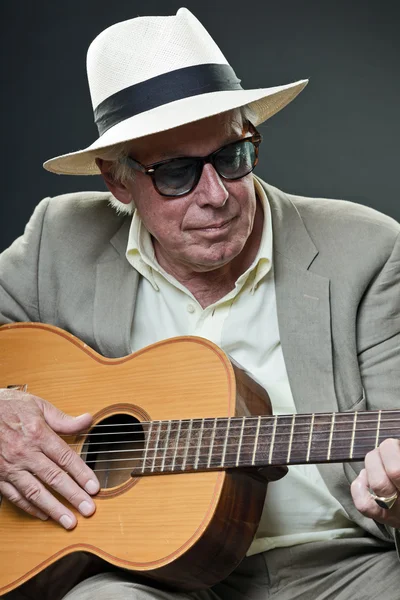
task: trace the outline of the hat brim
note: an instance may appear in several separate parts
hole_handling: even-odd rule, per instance
[[[92,144],[85,149],[55,157],[45,162],[43,166],[47,170],[58,174],[81,175],[96,175],[100,173],[95,161],[96,157],[101,155],[100,151],[111,147],[122,142],[126,142],[171,129],[249,104],[256,117],[254,124],[256,126],[268,119],[290,103],[304,88],[309,80],[301,80],[290,84],[263,89],[214,92],[186,98],[172,102],[134,116],[123,121],[108,130]]]

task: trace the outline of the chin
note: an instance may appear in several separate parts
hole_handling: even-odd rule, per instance
[[[228,253],[224,252],[221,256],[221,252],[218,256],[204,256],[190,259],[191,264],[194,265],[194,269],[198,271],[210,271],[215,270],[224,266],[231,262],[235,258],[239,255],[241,250],[235,252],[230,252]]]

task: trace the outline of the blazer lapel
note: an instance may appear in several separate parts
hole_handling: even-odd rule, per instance
[[[96,288],[95,292],[93,329],[96,342],[101,353],[108,357],[117,357],[126,355],[131,353],[130,337],[139,277],[137,273],[126,259],[125,253],[130,223],[130,218],[127,217],[122,226],[110,241],[110,245],[106,249],[98,261],[96,273]]]
[[[283,353],[294,399],[298,413],[313,412],[329,412],[338,410],[334,384],[332,351],[329,279],[314,273],[308,269],[319,252],[310,237],[296,208],[284,193],[268,185],[263,184],[268,196],[271,208],[274,242],[274,265],[279,329]]]

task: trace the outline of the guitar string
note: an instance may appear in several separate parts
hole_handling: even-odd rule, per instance
[[[144,440],[144,436],[137,440],[128,439],[117,441],[97,441],[91,442],[91,433],[88,438],[80,443],[67,444],[72,448],[93,443],[96,447],[101,446],[107,446],[111,444],[142,444]],[[309,439],[309,433],[305,432],[296,432],[292,435],[290,431],[277,434],[279,437],[276,443],[286,444],[286,441],[283,441],[282,438],[292,438],[294,444],[303,443]],[[330,441],[330,431],[318,432],[314,430],[313,437],[315,442],[321,443]],[[376,435],[359,436],[359,432],[370,432],[369,428],[356,429],[355,438],[355,443],[362,440],[371,439],[375,439]],[[337,434],[348,433],[353,433],[353,429],[338,430],[334,438],[335,446],[337,441],[350,441],[351,437],[336,437]],[[383,437],[385,431],[400,431],[400,427],[388,428],[381,427],[379,437]],[[271,432],[260,432],[258,438],[259,440],[263,438],[269,438]],[[254,439],[254,433],[244,433],[241,439],[250,438]],[[295,440],[301,435],[305,436],[306,440]],[[187,436],[185,440],[182,430],[182,441],[187,442]],[[217,432],[223,434],[219,439],[224,438],[224,432]],[[203,435],[202,443],[204,444],[206,440]],[[387,436],[382,439],[386,439],[392,436]],[[192,438],[195,444],[197,440]],[[231,437],[232,429],[229,432]],[[328,433],[328,437],[323,436]],[[116,434],[106,434],[109,435],[118,435]],[[161,433],[167,433],[167,430]],[[216,443],[214,447],[219,446]],[[139,450],[131,450],[134,451],[141,451]]]
[[[163,456],[157,456],[161,453],[165,453],[168,451],[176,453],[180,450],[186,451],[186,446],[180,446],[176,447],[172,446],[165,446],[161,447],[153,448],[148,449],[148,454],[146,460],[162,460]],[[143,453],[143,448],[139,449],[104,450],[88,452],[83,451],[83,455],[86,457],[90,454],[100,454],[131,453]],[[252,452],[254,448],[254,443],[248,444],[241,444],[241,452]],[[335,443],[334,450],[349,450],[349,445],[339,445]],[[212,453],[217,454],[216,449],[224,448],[226,444],[214,444],[212,447]],[[355,442],[355,448],[358,452],[363,447],[371,448],[371,444],[365,445]],[[287,448],[286,442],[278,442],[273,445],[274,451],[279,450],[279,445],[283,446]],[[231,448],[227,447],[226,453],[238,453],[238,447]],[[131,457],[128,459],[104,459],[103,462],[110,460],[136,460],[136,458],[140,458],[140,456],[135,457]],[[209,455],[210,447],[203,446],[203,450]],[[368,439],[376,440],[375,436],[362,438],[363,442]],[[197,455],[197,449],[195,455],[187,454],[188,458]],[[349,442],[350,440],[344,438],[344,441]],[[323,441],[329,442],[329,438]],[[264,449],[258,449],[259,453]],[[320,444],[320,439],[316,441]],[[268,444],[265,448],[269,448]],[[191,447],[192,451],[195,448]]]
[[[165,464],[168,460],[173,460],[173,457],[150,457],[146,459],[113,459],[101,461],[96,461],[96,463],[103,462],[125,462],[129,460],[135,460],[135,465],[124,467],[114,467],[106,469],[100,469],[94,468],[94,472],[106,472],[119,471],[123,470],[132,472],[132,476],[138,476],[142,473],[135,471],[144,467],[148,470],[155,469],[162,469],[164,464],[164,469],[161,473],[165,471],[170,473],[191,472],[204,469],[208,471],[238,467],[245,467],[274,466],[300,464],[312,464],[318,462],[333,462],[336,460],[343,463],[343,457],[333,457],[331,461],[327,461],[326,453],[311,453],[310,457],[310,461],[303,460],[293,461],[287,461],[287,454],[280,456],[274,457],[270,464],[267,460],[259,463],[243,465],[236,465],[237,452],[234,452],[235,458],[232,462],[224,461],[224,464],[213,464],[212,461],[208,467],[208,455],[200,455],[198,459],[196,454],[192,454],[187,456],[185,454],[176,456],[175,461],[178,459],[185,459],[186,456],[186,461],[190,459],[198,460],[197,470],[194,466],[189,465],[186,469],[182,469],[180,464],[174,466],[174,470],[171,469],[171,465]],[[370,446],[366,446],[358,449],[364,455],[370,450]],[[156,464],[157,459],[161,464]],[[149,463],[147,467],[145,463]],[[203,459],[204,464],[201,464]],[[155,472],[160,474],[160,471]]]
[[[179,421],[159,421],[143,422],[136,424],[140,431],[131,431],[129,428],[122,431],[110,432],[95,432],[99,425],[94,425],[92,430],[76,433],[78,434],[63,434],[59,436],[63,439],[65,439],[75,435],[79,437],[86,436],[105,436],[128,434],[141,434],[143,431],[143,426],[153,424],[153,430],[155,430],[154,424],[159,426],[160,432],[164,432],[187,431],[187,429],[182,429],[182,424],[190,424],[191,419]],[[400,429],[400,426],[389,426],[393,423],[397,423],[400,419],[389,419],[380,421],[380,430],[386,429],[382,425],[388,425],[387,429]],[[358,425],[363,425],[369,423],[379,424],[379,421],[359,419],[357,421],[357,431],[370,430],[371,428],[360,429]],[[240,431],[242,427],[242,420],[240,417],[236,422],[231,420],[230,432],[236,429]],[[332,427],[332,421],[320,423],[314,421],[314,428],[324,426],[328,428]],[[296,434],[301,433],[297,431],[299,427],[309,427],[312,423],[295,423],[294,429]],[[353,428],[349,429],[340,429],[339,424],[335,419],[335,430],[340,432],[347,431],[353,431]],[[286,428],[290,427],[291,423],[277,423],[275,429],[282,428]],[[168,423],[180,423],[181,427],[173,428],[168,428]],[[249,424],[245,420],[245,427],[257,426],[257,422]],[[221,429],[222,423],[218,422],[215,429]],[[160,428],[159,424],[167,426],[164,431]],[[211,431],[213,427],[206,427],[205,429]],[[341,425],[348,424],[348,421],[344,421]],[[355,417],[351,417],[350,423],[352,423]],[[271,429],[275,426],[271,423]],[[124,428],[124,425],[119,426]],[[200,432],[200,429],[195,430]]]
[[[277,418],[280,420],[287,418],[291,422],[294,414],[283,414],[281,415],[262,415],[238,417],[239,416],[225,417],[193,418],[164,420],[145,421],[134,423],[104,424],[100,423],[92,426],[97,428],[102,427],[106,428],[123,427],[141,427],[142,425],[170,423],[189,423],[191,420],[193,424],[205,422],[212,422],[216,421],[220,423],[231,421],[231,423],[240,422],[245,418],[246,424],[254,420],[256,425],[260,416],[262,421],[269,421],[273,422]],[[376,423],[379,419],[379,413],[381,413],[381,422],[400,421],[400,417],[396,418],[385,419],[384,417],[390,414],[399,414],[400,410],[383,410],[381,411],[357,411],[358,417],[364,423]],[[320,425],[330,425],[334,414],[336,419],[345,421],[354,419],[354,412],[350,413],[342,412],[336,412],[332,413],[314,413],[314,423]],[[312,412],[305,414],[295,414],[296,420],[308,418],[311,420],[313,416]],[[318,422],[318,418],[327,416],[330,417],[330,421]],[[377,419],[363,419],[364,416],[372,416],[377,413]],[[285,426],[286,424],[277,422],[277,426]],[[81,432],[83,434],[89,434],[90,430]]]
[[[90,454],[113,454],[123,452],[139,453],[143,452],[143,448],[131,448],[127,450],[118,449],[114,450],[95,450],[83,451],[86,457]],[[185,450],[187,446],[158,446],[156,449],[154,446],[147,449],[147,453],[154,452],[152,453],[164,452],[168,450],[172,451]],[[336,442],[350,442],[350,438],[341,438],[335,440],[335,448],[341,450],[349,447],[345,445],[339,446]],[[361,442],[365,442],[370,443],[366,440],[376,440],[376,436],[367,436],[355,441],[355,446],[358,448]],[[281,446],[287,449],[287,441],[283,441],[275,440],[274,444],[274,448]],[[245,443],[245,442],[240,446],[243,448],[249,448],[254,449],[254,442]],[[314,443],[329,443],[329,438],[325,438],[322,440],[314,440]],[[224,448],[225,444],[213,444],[212,449]],[[209,452],[210,446],[207,447],[207,443],[205,443],[201,446]],[[70,448],[76,447],[76,444],[69,444]],[[257,442],[257,449],[260,444],[264,442]],[[294,441],[292,448],[293,448],[297,445]],[[269,443],[264,446],[269,449]],[[228,447],[230,443],[236,443],[228,441]],[[231,452],[237,452],[237,447],[236,449]],[[388,438],[383,438],[383,440]]]
[[[138,457],[116,458],[99,459],[91,462],[99,463],[122,462],[134,461],[139,462],[142,466],[149,462],[151,466],[155,462],[160,460],[160,466],[168,460],[173,460],[173,456],[158,456],[157,454],[154,456],[147,456],[146,458]],[[188,460],[192,458],[201,462],[201,457],[204,457],[205,462],[208,463],[209,454],[208,452],[204,453],[186,454],[185,452],[182,454],[174,454],[176,460],[182,458]],[[311,451],[310,456],[314,459],[316,456],[325,460],[327,460],[326,452],[324,453],[316,454]],[[235,456],[235,462],[236,464],[237,450],[238,449],[226,450],[226,456],[230,454]],[[273,457],[275,461],[279,459],[286,463],[287,453],[286,451],[282,456],[277,457]],[[344,449],[348,450],[347,446],[335,447],[335,450],[339,450]],[[226,460],[225,460],[221,466],[227,466]],[[219,459],[222,457],[214,456],[215,459]],[[362,447],[370,449],[370,446],[364,446]],[[248,451],[249,455],[253,453]],[[358,452],[361,448],[357,448]],[[179,448],[183,450],[185,448]],[[266,464],[269,464],[267,460]],[[244,451],[242,450],[240,454]]]

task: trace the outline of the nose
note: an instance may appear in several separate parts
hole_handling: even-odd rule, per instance
[[[197,203],[201,206],[211,205],[216,208],[224,206],[229,196],[229,193],[224,185],[223,181],[210,162],[204,165],[200,180],[195,191]]]

